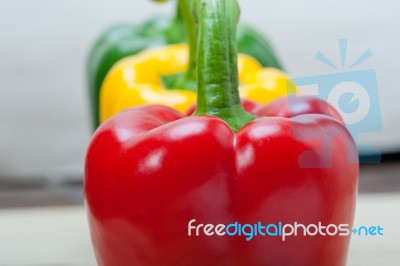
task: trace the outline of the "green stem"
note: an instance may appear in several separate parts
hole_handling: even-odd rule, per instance
[[[178,3],[180,10],[181,15],[185,24],[186,34],[190,52],[189,53],[189,62],[187,71],[186,71],[184,80],[187,82],[193,82],[196,87],[196,77],[197,63],[196,65],[197,59],[197,39],[198,35],[197,26],[192,14],[192,4],[193,0],[178,0]]]
[[[168,40],[169,43],[178,43],[182,41],[182,34],[181,34],[184,30],[184,26],[183,19],[180,6],[179,7],[179,3],[176,8],[176,12],[175,16],[171,21],[169,25],[165,31],[165,35]],[[166,2],[164,1],[158,1],[154,0],[157,2]],[[180,1],[182,0],[177,0]]]
[[[178,89],[196,91],[197,89],[197,83],[196,78],[197,74],[196,69],[197,71],[197,38],[198,32],[196,23],[192,15],[192,6],[193,0],[178,0],[178,11],[180,20],[184,23],[185,29],[187,41],[189,45],[189,54],[188,69],[184,73],[180,73],[176,75],[170,77],[171,81],[167,81],[169,78],[165,79],[166,83],[170,85],[173,89]]]
[[[244,110],[241,104],[238,89],[237,49],[236,36],[236,29],[240,14],[240,10],[237,0],[193,0],[195,5],[194,8],[195,13],[194,16],[198,23],[199,30],[197,55],[198,101],[196,115],[209,115],[216,116],[224,120],[235,131],[237,131],[255,118]]]

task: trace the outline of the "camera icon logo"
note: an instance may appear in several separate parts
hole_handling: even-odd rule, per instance
[[[382,129],[382,122],[379,102],[379,98],[376,71],[373,69],[351,70],[373,56],[372,51],[368,48],[348,69],[346,66],[346,59],[348,39],[340,39],[339,44],[342,66],[341,70],[321,52],[317,52],[315,59],[334,69],[334,73],[303,77],[293,79],[294,83],[299,87],[302,94],[296,97],[308,96],[312,95],[321,98],[330,104],[339,112],[357,144],[360,155],[368,155],[360,157],[360,162],[365,163],[379,163],[381,159],[381,153],[378,148],[360,143],[360,135],[376,132]],[[305,167],[313,167],[309,165],[301,165]],[[302,134],[294,134],[294,136],[298,135]]]

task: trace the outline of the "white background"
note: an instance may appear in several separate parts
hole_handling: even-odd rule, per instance
[[[85,78],[85,60],[91,45],[97,36],[108,26],[121,22],[139,23],[152,15],[173,13],[172,4],[156,5],[147,0],[115,0],[111,1],[89,0],[0,0],[0,178],[50,176],[57,179],[57,173],[81,173],[85,150],[91,134]],[[383,115],[383,130],[365,137],[369,143],[380,147],[385,151],[400,150],[399,106],[400,92],[399,80],[400,44],[400,31],[399,1],[345,0],[333,1],[241,0],[242,20],[256,26],[270,38],[290,75],[296,77],[332,73],[331,69],[313,59],[317,51],[322,51],[338,65],[340,61],[337,40],[341,38],[349,39],[348,60],[353,61],[368,47],[374,52],[374,56],[356,69],[373,68],[377,71],[381,108]]]

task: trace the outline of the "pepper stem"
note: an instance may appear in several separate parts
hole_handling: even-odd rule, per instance
[[[224,120],[235,132],[254,119],[256,118],[245,111],[241,105],[238,88],[237,50],[236,35],[237,24],[240,16],[240,9],[237,0],[194,0],[194,18],[198,23],[198,28],[199,32],[198,36],[197,59],[198,97],[197,104],[196,115],[209,115],[216,116]]]
[[[169,77],[170,81],[165,80],[166,84],[170,84],[170,88],[194,91],[198,90],[197,89],[196,73],[197,67],[197,38],[198,34],[197,27],[196,23],[192,15],[192,4],[193,0],[178,0],[177,8],[178,8],[179,19],[183,22],[185,29],[187,41],[189,45],[189,53],[188,68],[184,73],[180,73]]]
[[[168,41],[168,43],[178,43],[182,41],[182,38],[181,34],[184,30],[184,26],[183,19],[181,11],[181,9],[178,2],[176,9],[175,15],[174,17],[169,24],[165,31],[165,37]],[[166,0],[153,0],[153,1],[163,3],[161,2],[166,2]],[[178,0],[179,3],[182,0]]]
[[[183,79],[177,87],[182,87],[191,90],[197,90],[196,85],[197,86],[196,82],[197,58],[197,40],[198,32],[196,22],[192,15],[192,4],[193,0],[178,0],[179,10],[180,8],[180,13],[185,24],[186,33],[187,39],[189,46],[189,56],[188,69],[184,75]]]

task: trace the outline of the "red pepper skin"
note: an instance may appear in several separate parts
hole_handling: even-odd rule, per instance
[[[311,96],[306,96],[288,95],[290,96],[278,98],[269,104],[261,107],[253,106],[245,110],[249,112],[255,113],[259,116],[273,116],[286,117],[288,118],[303,114],[324,114],[332,117],[344,123],[344,122],[337,110],[332,106],[330,104],[319,98]],[[244,108],[247,106],[243,104]],[[251,106],[249,103],[247,105]],[[247,99],[246,102],[249,102]]]
[[[282,242],[281,237],[257,236],[247,242],[244,236],[205,236],[203,232],[198,236],[188,236],[188,223],[193,219],[197,220],[194,224],[227,224],[235,222],[253,224],[260,221],[264,224],[281,222],[286,223],[319,224],[348,224],[352,227],[358,180],[358,158],[354,142],[343,124],[325,113],[329,108],[313,111],[316,101],[312,98],[305,98],[297,103],[307,107],[304,115],[300,110],[292,118],[276,117],[282,115],[273,103],[267,106],[257,108],[254,112],[257,116],[268,113],[269,117],[259,118],[247,124],[235,134],[222,119],[210,116],[198,116],[184,117],[168,107],[158,106],[146,106],[125,111],[107,121],[96,131],[88,150],[85,173],[85,200],[87,207],[92,240],[99,265],[115,266],[134,265],[345,265],[350,236],[293,236]],[[299,155],[308,150],[320,151],[314,155],[313,160],[322,164],[332,163],[331,167],[305,168],[298,161]],[[321,149],[321,137],[332,138],[332,149]],[[303,136],[322,136],[303,140],[294,137],[299,132]]]

